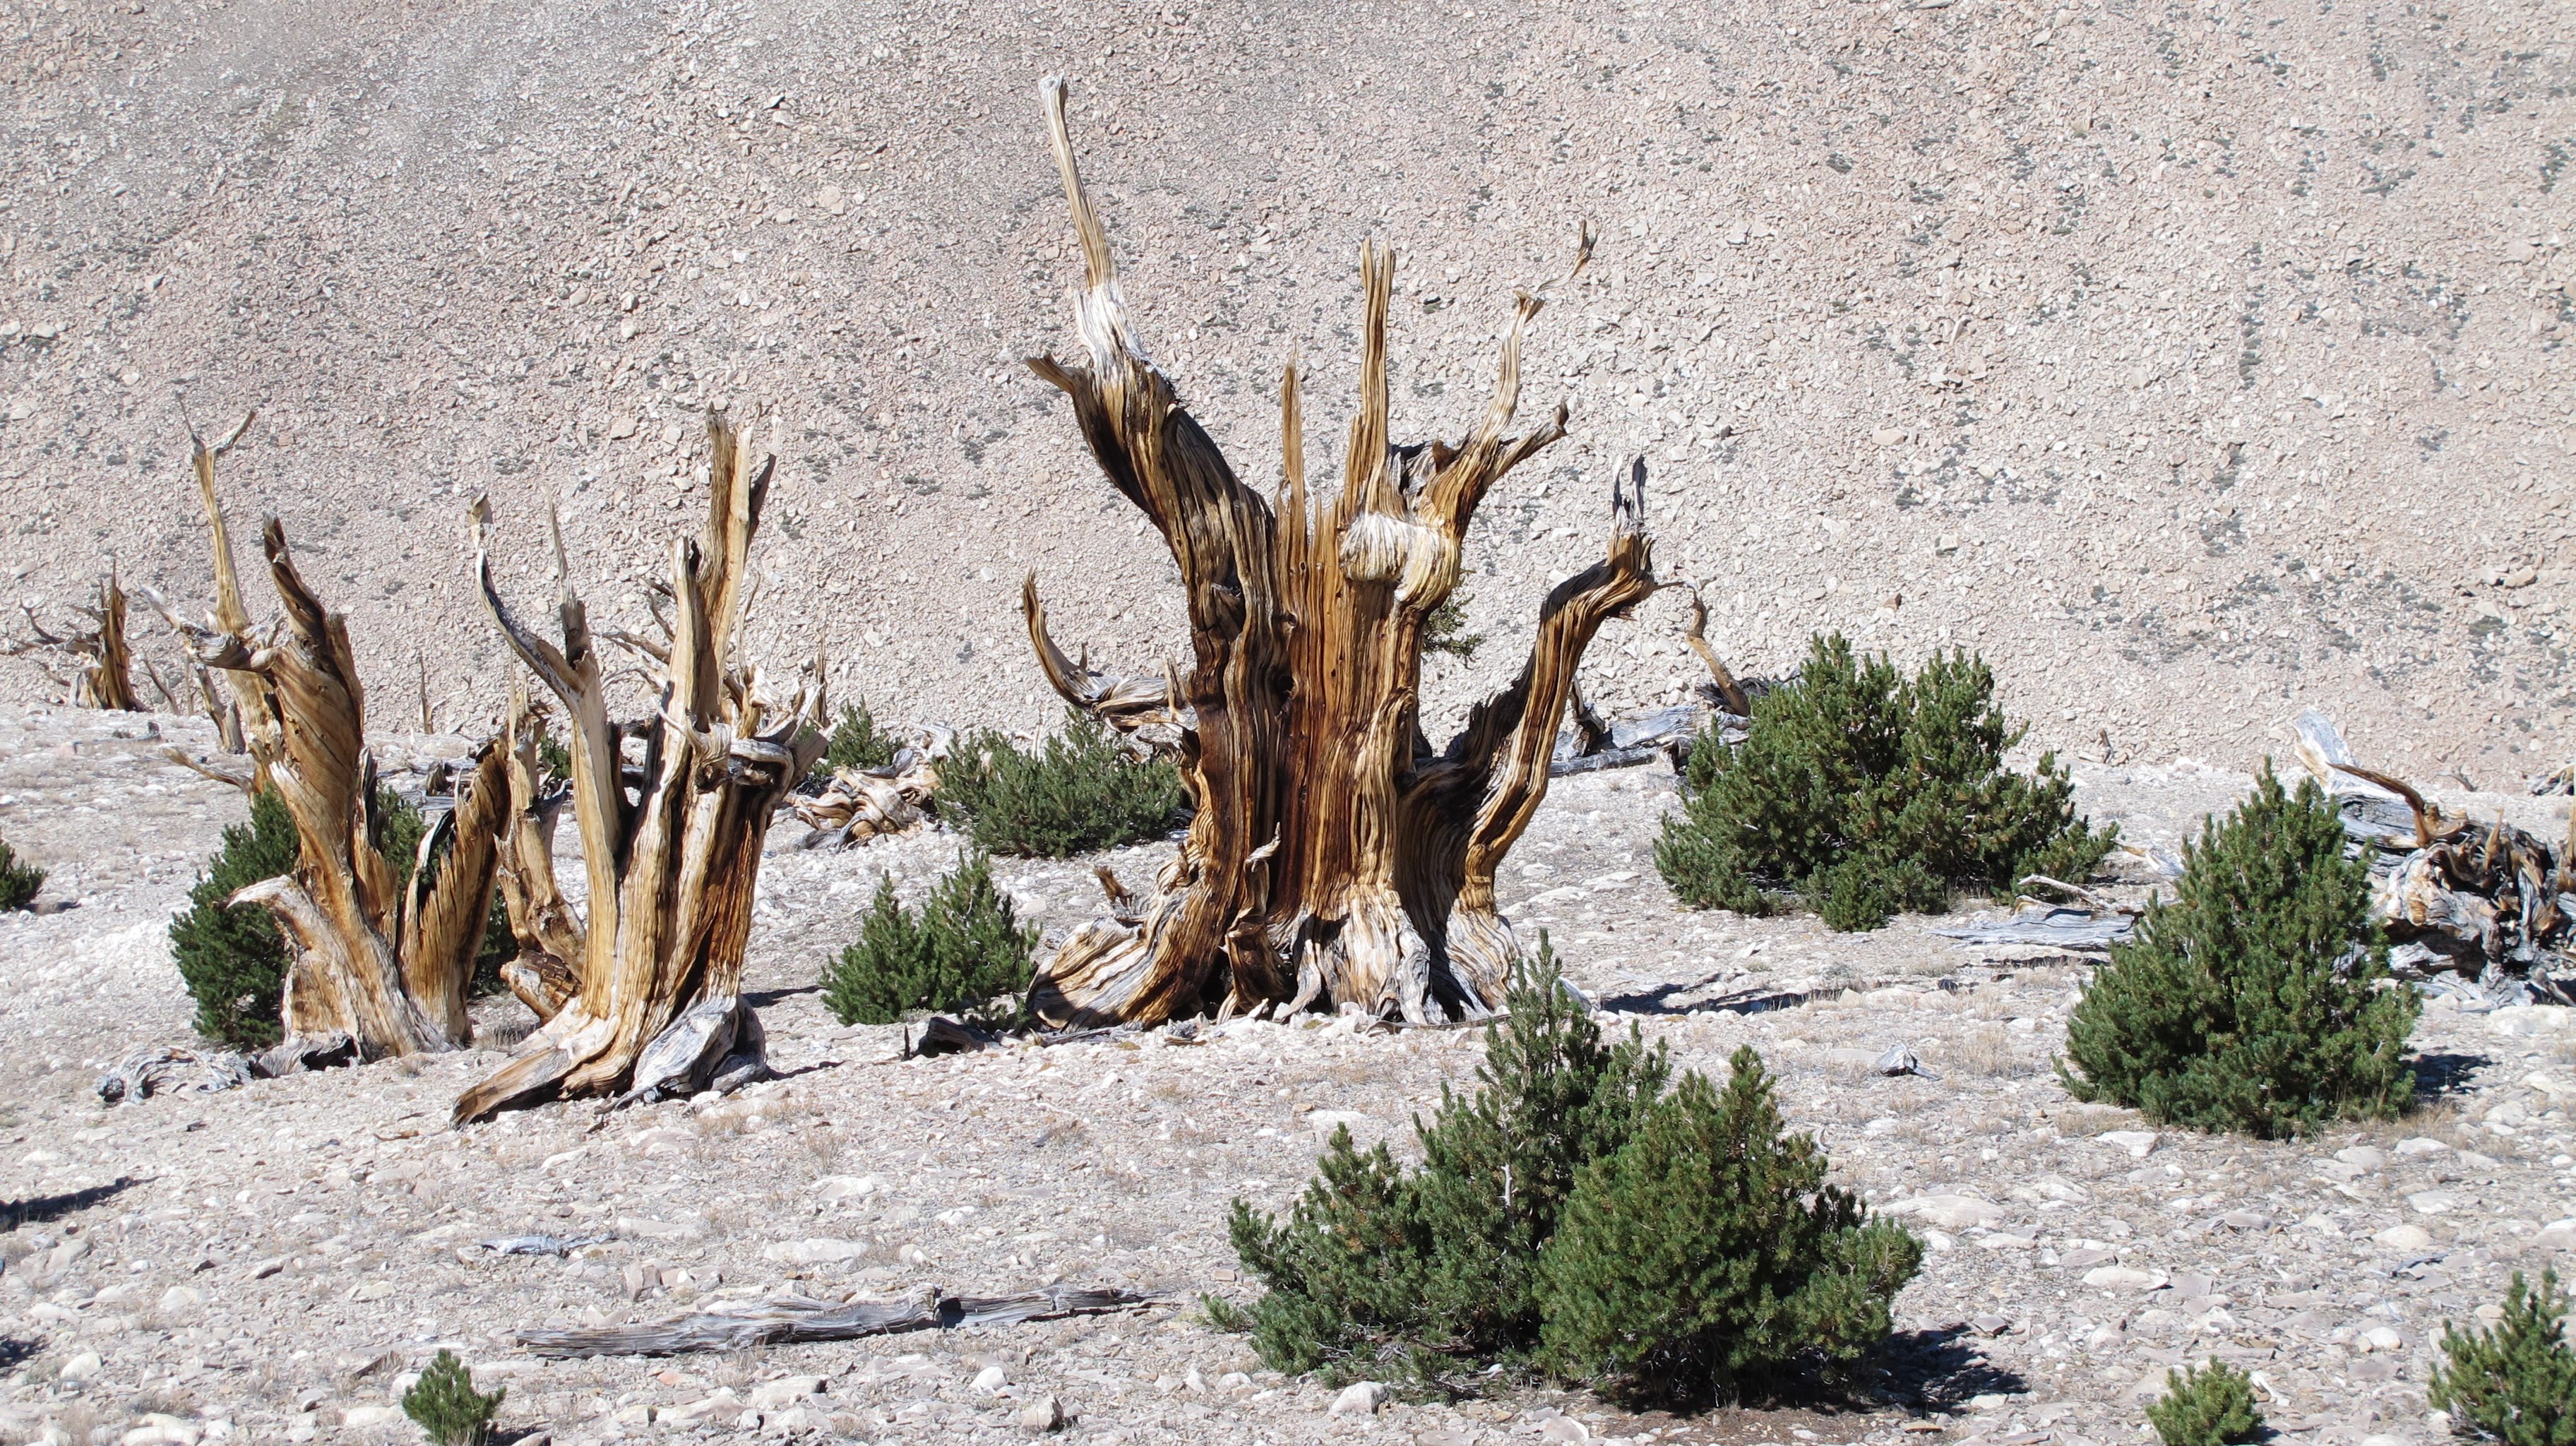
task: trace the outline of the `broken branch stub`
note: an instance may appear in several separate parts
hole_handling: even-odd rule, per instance
[[[1148,517],[1171,550],[1185,588],[1194,664],[1161,687],[1100,679],[1053,643],[1033,583],[1022,604],[1042,670],[1067,700],[1124,728],[1146,719],[1176,731],[1178,762],[1196,808],[1183,848],[1133,916],[1092,920],[1040,969],[1031,1002],[1049,1024],[1088,1025],[1321,1003],[1422,1020],[1494,1009],[1522,946],[1494,907],[1492,873],[1538,806],[1577,665],[1598,627],[1656,589],[1643,513],[1643,462],[1613,490],[1607,556],[1548,595],[1529,660],[1511,685],[1479,705],[1444,751],[1421,735],[1417,694],[1425,620],[1456,587],[1465,533],[1482,498],[1511,469],[1564,435],[1565,410],[1515,436],[1522,332],[1542,302],[1523,292],[1500,355],[1494,394],[1462,441],[1400,444],[1391,435],[1386,350],[1395,258],[1376,246],[1363,247],[1360,400],[1337,493],[1308,494],[1298,376],[1290,367],[1281,385],[1284,484],[1268,498],[1244,483],[1143,350],[1121,294],[1107,237],[1077,171],[1059,79],[1044,86],[1047,123],[1085,264],[1075,315],[1085,359],[1033,358],[1032,370],[1068,395],[1080,431],[1110,484]],[[1589,258],[1587,229],[1574,268]]]
[[[588,881],[585,917],[554,930],[521,934],[523,962],[532,938],[570,967],[572,991],[513,1059],[459,1097],[452,1112],[458,1124],[555,1094],[636,1097],[738,1081],[765,1071],[759,1023],[740,996],[740,977],[766,828],[776,805],[824,751],[818,686],[808,679],[787,708],[763,697],[737,651],[749,590],[749,556],[775,458],[753,462],[749,440],[720,414],[709,412],[710,510],[701,536],[672,547],[668,641],[639,649],[659,705],[647,719],[612,724],[597,633],[567,575],[559,528],[554,533],[558,638],[543,637],[502,599],[493,576],[489,501],[474,505],[476,570],[487,605],[510,647],[563,705],[571,765],[570,797]],[[520,846],[515,870],[532,883],[543,866],[535,840]],[[532,775],[533,741],[513,749]]]
[[[13,657],[55,653],[72,658],[74,671],[68,685],[70,705],[116,711],[139,711],[141,707],[132,678],[133,659],[127,632],[128,602],[112,560],[109,571],[96,580],[94,605],[76,607],[92,626],[58,634],[44,627],[32,607],[23,606],[31,636],[11,644],[4,651]],[[61,684],[63,677],[47,668],[48,675]]]

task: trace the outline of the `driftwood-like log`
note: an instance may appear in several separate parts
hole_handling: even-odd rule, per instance
[[[495,830],[508,797],[498,748],[487,745],[460,786],[457,807],[437,815],[422,838],[407,885],[384,854],[373,759],[365,745],[364,695],[343,615],[327,607],[298,573],[281,522],[268,519],[262,544],[284,615],[265,638],[254,637],[231,572],[207,465],[200,468],[218,538],[218,606],[204,624],[188,622],[150,591],[143,593],[187,644],[198,663],[233,678],[255,771],[286,805],[297,830],[300,855],[291,873],[244,887],[230,901],[269,908],[296,953],[284,989],[283,1023],[291,1042],[342,1035],[361,1059],[454,1049],[470,1039],[465,1000],[492,899]]]
[[[726,1311],[695,1313],[659,1323],[630,1326],[521,1331],[516,1342],[533,1354],[557,1359],[614,1355],[657,1356],[746,1349],[762,1345],[841,1340],[918,1331],[996,1326],[1128,1310],[1150,1303],[1148,1297],[1125,1289],[1057,1287],[998,1297],[945,1296],[934,1288],[924,1298],[884,1301],[825,1302],[796,1297],[757,1302]]]
[[[657,684],[657,708],[645,720],[612,723],[597,634],[569,580],[559,524],[553,534],[560,644],[543,637],[502,600],[492,572],[489,501],[474,504],[476,567],[485,601],[510,647],[562,704],[567,722],[573,808],[589,887],[577,945],[558,937],[575,989],[513,1059],[457,1099],[453,1119],[462,1124],[509,1105],[560,1095],[649,1096],[749,1078],[766,1069],[757,1018],[740,997],[740,979],[765,831],[776,805],[824,750],[818,688],[810,679],[784,710],[766,698],[736,652],[750,585],[748,561],[775,459],[752,460],[749,443],[721,414],[709,413],[710,511],[699,538],[674,543],[667,638],[631,640]],[[541,863],[535,841],[523,845],[513,870],[533,884]],[[516,744],[519,770],[533,764],[533,740]]]
[[[791,796],[788,806],[812,831],[802,843],[809,848],[827,844],[844,847],[913,830],[929,820],[928,809],[941,781],[934,762],[922,751],[907,747],[884,769],[839,768],[818,794]]]
[[[1511,686],[1481,703],[1446,749],[1434,749],[1419,729],[1418,688],[1424,622],[1457,585],[1464,537],[1477,505],[1501,476],[1564,434],[1565,411],[1516,436],[1522,332],[1542,303],[1522,293],[1484,415],[1460,443],[1398,444],[1390,433],[1387,337],[1395,258],[1374,246],[1363,248],[1360,401],[1337,494],[1309,496],[1296,369],[1282,383],[1283,486],[1270,497],[1243,483],[1144,351],[1121,293],[1108,239],[1077,171],[1059,79],[1044,88],[1047,122],[1085,264],[1075,312],[1084,360],[1033,359],[1033,371],[1068,394],[1082,434],[1107,478],[1160,532],[1183,576],[1194,663],[1156,698],[1142,685],[1101,685],[1051,643],[1033,588],[1023,597],[1032,639],[1049,680],[1077,707],[1168,717],[1179,731],[1178,762],[1197,809],[1184,844],[1134,923],[1108,917],[1084,925],[1040,971],[1032,1004],[1053,1025],[1090,1025],[1322,1003],[1419,1020],[1493,1010],[1522,946],[1494,906],[1493,873],[1538,806],[1577,664],[1599,625],[1656,589],[1642,513],[1643,463],[1612,489],[1607,557],[1547,596],[1529,659]]]
[[[57,634],[43,626],[32,607],[23,607],[32,636],[8,645],[5,654],[15,656],[68,655],[75,669],[67,684],[71,705],[117,711],[141,710],[131,673],[134,663],[127,632],[128,603],[112,561],[108,572],[97,579],[94,605],[75,605],[74,609],[89,621],[90,627]],[[48,667],[47,671],[58,683],[66,681]]]

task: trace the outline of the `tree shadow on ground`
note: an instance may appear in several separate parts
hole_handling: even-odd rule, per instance
[[[9,1337],[0,1337],[0,1370],[12,1370],[32,1358],[43,1348],[39,1343],[21,1340]]]
[[[2427,1052],[2418,1056],[2414,1063],[2414,1104],[2419,1108],[2447,1101],[2473,1090],[2475,1072],[2496,1062],[2486,1055],[2440,1052]]]
[[[87,1187],[59,1195],[36,1197],[25,1200],[0,1202],[0,1231],[14,1229],[24,1224],[49,1222],[109,1200],[139,1182],[129,1177],[120,1177],[111,1183]]]
[[[1934,1411],[1954,1411],[1982,1394],[2017,1394],[2030,1388],[2017,1372],[1989,1361],[1981,1341],[1965,1323],[1952,1323],[1928,1329],[1894,1332],[1884,1345],[1881,1358],[1885,1375],[1881,1388],[1889,1396]]]

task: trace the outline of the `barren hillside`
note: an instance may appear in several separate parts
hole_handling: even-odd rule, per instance
[[[410,703],[415,647],[427,653],[442,726],[474,727],[498,694],[504,654],[466,586],[460,523],[476,491],[526,526],[552,494],[585,577],[646,577],[702,466],[701,407],[774,405],[784,482],[762,643],[782,663],[827,642],[842,676],[902,717],[1042,723],[1054,710],[1017,634],[1015,588],[1034,568],[1068,638],[1135,669],[1184,642],[1161,548],[1095,474],[1058,399],[1014,359],[1068,343],[1069,229],[1038,124],[1036,77],[1073,76],[1077,130],[1156,352],[1251,479],[1276,476],[1275,374],[1302,354],[1317,453],[1330,456],[1352,383],[1355,247],[1372,236],[1400,249],[1399,426],[1454,435],[1481,400],[1512,290],[1561,270],[1582,218],[1602,228],[1600,260],[1539,324],[1531,400],[1568,400],[1575,433],[1491,499],[1472,542],[1472,625],[1495,641],[1439,681],[1444,708],[1513,668],[1538,594],[1597,553],[1609,476],[1628,453],[1649,458],[1663,573],[1707,586],[1721,647],[1755,673],[1792,667],[1809,630],[1830,625],[1905,654],[1967,642],[2004,661],[2008,702],[2057,747],[2246,764],[2292,699],[2329,707],[2372,757],[2506,788],[2568,754],[2570,224],[2576,13],[2555,4],[1815,4],[1721,7],[702,5],[68,3],[9,6],[7,182],[0,186],[0,471],[13,590],[53,608],[107,561],[195,606],[208,568],[185,479],[183,411],[209,430],[263,409],[225,478],[240,510],[275,510],[352,625],[380,697]],[[1596,650],[1590,685],[1614,702],[1659,694],[1690,675],[1668,595]],[[0,675],[21,696],[46,687],[23,662]]]

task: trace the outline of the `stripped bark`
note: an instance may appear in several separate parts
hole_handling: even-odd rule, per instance
[[[132,678],[133,659],[127,633],[128,603],[112,561],[109,571],[97,578],[94,605],[75,605],[74,610],[90,621],[90,627],[58,634],[44,627],[32,607],[23,607],[32,636],[10,644],[4,652],[12,656],[64,655],[73,660],[73,675],[67,680],[47,666],[47,674],[66,686],[71,705],[117,711],[141,711]]]
[[[1144,512],[1170,547],[1186,588],[1194,665],[1162,688],[1102,684],[1053,645],[1032,585],[1023,601],[1042,668],[1067,700],[1100,713],[1166,716],[1179,733],[1178,762],[1197,808],[1186,841],[1133,922],[1112,917],[1087,924],[1040,970],[1032,1004],[1050,1024],[1085,1025],[1322,1003],[1419,1020],[1493,1010],[1523,947],[1494,907],[1492,874],[1537,807],[1577,666],[1598,626],[1656,589],[1642,515],[1644,464],[1613,490],[1608,556],[1548,595],[1529,660],[1511,686],[1480,704],[1445,750],[1434,750],[1419,728],[1418,691],[1424,622],[1457,585],[1463,539],[1478,504],[1501,476],[1564,434],[1565,411],[1515,437],[1522,332],[1542,303],[1524,292],[1501,352],[1495,391],[1480,421],[1460,443],[1398,444],[1390,430],[1386,344],[1395,259],[1364,246],[1361,397],[1337,494],[1309,496],[1296,369],[1282,376],[1283,486],[1270,498],[1243,483],[1143,350],[1120,292],[1107,238],[1078,174],[1057,79],[1044,89],[1051,137],[1085,262],[1075,313],[1087,360],[1033,359],[1032,370],[1067,393],[1083,435],[1112,486]]]
[[[613,1094],[629,1099],[737,1081],[765,1071],[758,1019],[740,997],[740,978],[766,827],[777,803],[823,752],[819,685],[810,679],[785,710],[761,696],[759,675],[741,665],[736,647],[750,583],[748,561],[775,458],[753,465],[748,440],[719,414],[710,413],[711,509],[700,537],[675,543],[665,637],[626,639],[647,662],[659,691],[654,715],[631,722],[610,721],[599,642],[569,579],[559,525],[553,531],[560,645],[539,635],[502,600],[492,573],[489,502],[475,503],[476,567],[487,606],[512,649],[564,706],[571,763],[571,797],[588,885],[571,994],[512,1060],[459,1097],[452,1114],[460,1124],[509,1105],[560,1095]],[[532,883],[539,865],[532,842],[516,869]],[[532,740],[516,747],[523,769],[532,761]]]
[[[762,1345],[841,1340],[928,1330],[987,1327],[1129,1310],[1149,1303],[1149,1298],[1125,1289],[1052,1286],[1036,1291],[997,1297],[952,1297],[933,1288],[917,1299],[828,1302],[792,1297],[750,1303],[720,1311],[700,1312],[653,1324],[521,1331],[517,1343],[537,1356],[559,1359],[616,1355],[663,1356],[688,1353],[743,1350]]]
[[[283,1024],[296,1053],[326,1051],[330,1037],[344,1037],[361,1060],[461,1048],[471,1035],[464,1005],[490,908],[496,828],[507,797],[498,748],[486,745],[460,787],[456,807],[435,817],[421,841],[407,885],[383,851],[374,762],[365,744],[364,695],[343,615],[325,605],[298,573],[280,521],[268,519],[262,543],[284,616],[265,638],[254,637],[230,570],[210,487],[221,562],[216,611],[203,623],[188,622],[148,589],[143,594],[179,634],[199,664],[234,680],[256,773],[284,802],[298,831],[298,861],[290,873],[245,887],[228,902],[269,908],[295,953],[284,989]]]

